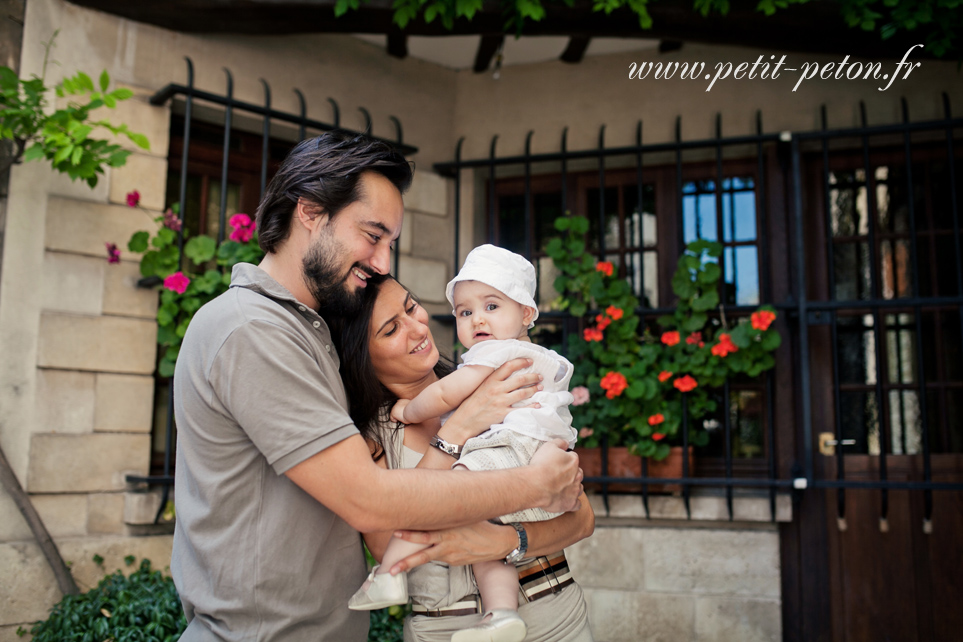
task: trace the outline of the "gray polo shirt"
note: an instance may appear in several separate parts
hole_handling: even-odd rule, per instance
[[[283,473],[324,449],[358,433],[349,416],[345,392],[338,371],[339,362],[325,321],[259,268],[248,263],[234,266],[230,290],[197,311],[183,340],[174,376],[175,414],[178,431],[175,488],[176,521],[171,568],[189,623],[183,642],[216,640],[305,642],[365,640],[369,614],[347,610],[348,599],[365,578],[365,564],[359,534],[345,522],[290,481]]]

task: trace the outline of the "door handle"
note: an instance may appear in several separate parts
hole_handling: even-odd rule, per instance
[[[856,439],[848,439],[836,440],[833,432],[821,432],[818,437],[818,447],[819,451],[822,455],[829,456],[835,455],[835,447],[838,445],[843,446],[856,445]]]

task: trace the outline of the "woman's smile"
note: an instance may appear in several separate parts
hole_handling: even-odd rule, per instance
[[[416,354],[431,348],[431,342],[427,336],[423,341],[416,346],[410,353],[412,354]]]

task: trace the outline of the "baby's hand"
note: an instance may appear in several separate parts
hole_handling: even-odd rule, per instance
[[[411,400],[403,399],[399,399],[393,407],[390,413],[391,420],[402,423],[406,423],[404,416],[404,410]]]

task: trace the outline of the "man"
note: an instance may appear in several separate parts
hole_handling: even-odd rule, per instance
[[[562,512],[575,508],[581,488],[576,456],[546,446],[531,467],[509,471],[455,474],[420,470],[388,471],[373,463],[368,447],[351,422],[328,327],[318,312],[322,305],[351,313],[371,275],[388,273],[391,245],[400,235],[403,212],[402,194],[411,183],[411,169],[403,157],[383,143],[331,133],[297,145],[266,190],[257,214],[260,244],[267,254],[259,267],[242,263],[234,268],[230,290],[197,312],[184,339],[174,377],[178,438],[175,498],[178,514],[171,568],[190,625],[181,640],[364,641],[369,614],[347,610],[347,600],[364,579],[366,570],[358,532],[402,528],[433,531],[468,525],[534,505]],[[502,367],[485,383],[491,402],[479,414],[496,416],[532,394],[533,376],[506,380],[514,369]],[[446,531],[435,558],[457,563],[493,558],[493,544],[476,546],[469,528]],[[443,429],[451,436],[476,421],[455,413]],[[537,526],[532,539],[551,540],[550,527]]]

